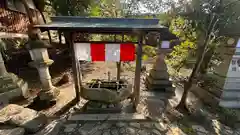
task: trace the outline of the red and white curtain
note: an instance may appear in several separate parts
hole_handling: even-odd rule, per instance
[[[114,62],[125,61],[134,61],[135,59],[135,45],[130,43],[117,44],[113,43],[105,43],[107,44],[101,43],[75,43],[74,45],[75,53],[77,54],[75,54],[78,60],[91,61],[110,61]]]

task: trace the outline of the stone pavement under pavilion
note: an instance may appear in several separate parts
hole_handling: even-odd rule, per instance
[[[145,90],[144,80],[145,74],[142,74],[141,79],[141,94],[140,92],[141,99],[137,113],[131,114],[122,114],[122,118],[117,118],[112,121],[109,117],[111,116],[116,117],[121,114],[102,114],[103,115],[110,115],[106,119],[101,117],[105,117],[98,114],[89,115],[97,117],[102,120],[92,119],[91,121],[91,117],[87,118],[88,114],[84,114],[78,113],[77,108],[75,113],[70,114],[64,123],[59,130],[58,135],[129,135],[145,135],[150,134],[155,135],[159,135],[164,132],[164,128],[163,124],[159,124],[159,122],[146,117],[152,110],[153,115],[157,115],[161,116],[162,112],[165,107],[164,99],[159,98],[160,95],[150,95]],[[90,80],[97,77],[102,78],[102,79],[107,78],[107,71],[111,72],[111,77],[116,77],[117,72],[115,66],[117,65],[114,63],[108,63],[100,62],[98,63],[94,63],[94,71],[84,76],[84,80]],[[131,82],[134,77],[134,72],[125,70],[122,73],[123,78],[124,78]],[[147,103],[148,105],[152,105],[152,107],[147,108],[142,104]],[[103,71],[101,75],[98,71],[103,69],[107,69]],[[134,117],[130,115],[135,115]]]

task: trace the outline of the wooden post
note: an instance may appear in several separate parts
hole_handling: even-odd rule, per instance
[[[66,39],[70,40],[68,41],[71,49],[72,61],[73,76],[74,80],[75,88],[76,99],[75,97],[76,102],[79,102],[80,100],[80,90],[81,86],[79,85],[81,84],[80,80],[81,82],[80,77],[80,66],[79,62],[76,57],[75,53],[74,44],[73,33],[69,33],[67,34],[68,36]]]
[[[117,81],[121,80],[120,79],[121,71],[121,61],[120,61],[116,63],[117,65]]]
[[[138,37],[137,55],[136,60],[135,76],[134,85],[134,108],[136,109],[139,102],[140,94],[140,79],[141,73],[142,57],[142,51],[143,37],[141,33]]]
[[[114,34],[114,42],[118,41],[117,40],[117,37],[116,36],[118,35]]]
[[[62,36],[61,31],[58,31],[59,44],[62,45]]]
[[[117,62],[116,61],[117,69],[117,81],[121,80],[120,79],[121,71],[121,61]],[[115,37],[114,42],[118,41],[117,40],[116,35],[115,33]]]

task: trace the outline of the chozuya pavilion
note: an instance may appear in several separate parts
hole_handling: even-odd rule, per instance
[[[157,90],[169,93],[169,95],[173,95],[174,91],[167,72],[167,68],[164,59],[165,54],[171,50],[172,46],[169,41],[177,38],[169,32],[168,28],[160,25],[158,19],[142,19],[120,18],[91,18],[64,16],[59,16],[57,17],[52,17],[52,23],[40,25],[35,25],[34,28],[39,29],[43,32],[47,30],[55,30],[64,34],[67,43],[71,50],[73,75],[74,79],[76,95],[76,101],[79,101],[81,97],[91,101],[95,101],[105,103],[118,103],[130,97],[134,108],[136,108],[139,103],[140,91],[140,80],[142,61],[143,45],[149,45],[157,47],[157,58],[152,70],[146,79],[146,85],[149,90]],[[96,78],[91,82],[86,83],[82,81],[80,61],[108,61],[117,62],[117,80],[100,80]],[[35,47],[33,43],[30,51],[35,53],[36,55],[32,54],[33,60],[37,69],[41,71],[40,79],[46,88],[44,93],[50,97],[49,95],[54,95],[54,88],[49,80],[49,75],[48,66],[52,63],[46,55],[46,45]],[[122,79],[120,75],[121,62],[133,61],[136,60],[135,72],[135,76],[133,84]],[[117,40],[115,39],[111,41],[87,41],[78,37],[85,34],[89,35],[93,34],[114,35],[122,38]],[[125,41],[123,36],[130,36],[138,39],[135,41]]]

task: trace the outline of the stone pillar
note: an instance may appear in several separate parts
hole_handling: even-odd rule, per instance
[[[5,76],[7,73],[6,67],[5,66],[4,61],[2,57],[2,53],[0,53],[0,76]]]
[[[213,107],[220,105],[221,107],[232,108],[240,108],[240,77],[240,71],[237,67],[237,61],[240,57],[238,52],[240,52],[239,48],[236,48],[237,43],[238,44],[240,45],[240,42],[238,43],[238,37],[234,37],[229,39],[228,40],[228,41],[221,44],[217,49],[217,51],[221,57],[222,61],[218,65],[214,67],[214,71],[206,74],[206,79],[212,80],[211,85],[211,87],[206,88],[206,87],[202,89],[199,91],[199,89],[193,90],[194,93],[199,96],[199,98],[203,100],[203,102]]]
[[[218,87],[222,90],[217,92],[220,93],[221,93],[219,105],[223,107],[230,108],[240,108],[240,71],[239,67],[240,55],[239,56],[240,48],[240,41],[238,37],[236,37],[228,40],[228,42],[224,45],[222,45],[222,47],[220,51],[221,54],[222,52],[223,59],[224,59],[222,63],[216,68],[215,75],[218,76]]]
[[[59,93],[58,89],[52,85],[51,78],[49,71],[49,67],[53,62],[53,60],[49,59],[47,48],[50,47],[42,41],[40,40],[36,40],[34,41],[30,41],[29,46],[29,52],[33,61],[29,63],[30,66],[36,68],[38,71],[40,79],[42,85],[42,89],[40,92],[40,100],[48,101],[55,100],[55,98]]]
[[[27,99],[27,95],[28,85],[27,83],[23,81],[23,79],[18,78],[18,76],[12,73],[8,73],[4,64],[4,63],[1,52],[0,53],[0,106],[3,104],[26,97]],[[0,39],[0,44],[2,44],[1,48],[2,47],[4,46],[4,42]]]
[[[167,44],[168,44],[169,47],[169,42],[167,41],[163,41],[162,44],[160,44],[158,45],[157,56],[155,63],[150,71],[150,72],[146,79],[146,83],[148,90],[159,91],[157,92],[162,92],[168,96],[170,97],[175,95],[174,89],[172,85],[172,83],[169,79],[169,75],[167,71],[167,67],[164,59],[166,54],[166,53],[170,50],[163,46]]]

